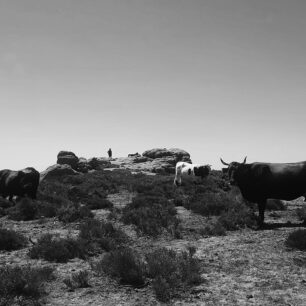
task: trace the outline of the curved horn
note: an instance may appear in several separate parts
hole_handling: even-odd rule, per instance
[[[223,164],[229,166],[229,164],[223,161],[221,157],[220,159],[222,163]]]
[[[244,165],[246,162],[247,156],[246,156],[243,162]]]

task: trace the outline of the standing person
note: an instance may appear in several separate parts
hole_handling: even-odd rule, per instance
[[[112,158],[112,151],[110,147],[108,151],[107,151],[109,158]]]

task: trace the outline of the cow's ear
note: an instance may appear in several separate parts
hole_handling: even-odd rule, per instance
[[[222,173],[228,173],[228,168],[222,168]]]

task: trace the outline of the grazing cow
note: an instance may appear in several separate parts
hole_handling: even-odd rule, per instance
[[[246,164],[246,156],[242,163],[236,162],[227,163],[220,159],[223,164],[228,166],[228,173],[231,186],[236,184],[239,188],[243,197],[249,201],[258,204],[259,214],[259,225],[262,226],[264,222],[264,213],[267,199],[293,200],[301,196],[305,196],[306,192],[306,161],[294,163],[266,163],[258,162]]]
[[[4,198],[9,196],[9,200],[12,201],[13,196],[18,196],[22,197],[27,196],[32,197],[30,198],[35,199],[39,183],[40,173],[32,167],[28,167],[19,171],[15,171],[6,169],[0,171],[0,194]]]
[[[176,167],[176,172],[175,176],[174,183],[177,186],[181,185],[182,176],[190,176],[190,175],[194,176],[201,177],[201,179],[207,177],[211,170],[211,166],[209,165],[200,165],[192,164],[185,162],[177,162]]]

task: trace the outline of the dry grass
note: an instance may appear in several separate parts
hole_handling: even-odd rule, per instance
[[[199,260],[201,275],[203,282],[188,289],[171,295],[171,304],[183,305],[306,305],[306,253],[294,248],[288,248],[285,242],[291,233],[297,230],[300,225],[295,210],[304,207],[301,202],[286,203],[287,210],[278,210],[272,214],[266,213],[267,229],[258,231],[243,227],[238,230],[227,232],[225,236],[202,237],[197,230],[209,225],[207,219],[215,220],[192,212],[181,207],[175,208],[179,213],[174,215],[179,219],[185,235],[183,239],[178,239],[173,236],[162,233],[154,237],[138,235],[133,226],[121,224],[119,210],[113,213],[118,216],[113,219],[115,229],[121,228],[128,237],[128,246],[143,258],[149,252],[165,247],[170,248],[178,254],[185,250],[191,240],[198,250],[193,256]],[[153,287],[153,279],[146,287],[135,289],[119,282],[122,276],[115,274],[115,280],[101,269],[102,273],[91,273],[90,266],[91,258],[75,258],[63,263],[51,262],[56,272],[56,278],[43,287],[47,295],[43,296],[45,305],[130,305],[159,305]],[[113,202],[114,206],[122,208],[131,202],[142,177],[131,177],[125,172],[122,177],[118,173],[108,182],[112,174],[89,174],[91,181],[102,179],[101,187],[96,181],[94,187],[76,178],[68,178],[67,185],[79,186],[81,191],[86,190],[90,193],[96,191],[101,194],[96,199],[104,199],[104,193]],[[178,189],[172,190],[173,176],[157,177],[144,181],[139,189],[144,197],[158,194],[169,202],[187,206],[194,192],[200,195],[210,192],[215,192],[227,186],[216,175],[205,185],[185,185]],[[35,241],[48,232],[62,239],[78,239],[82,221],[67,223],[59,222],[57,217],[25,221],[10,220],[5,216],[0,219],[4,228],[12,228],[26,237],[30,237]],[[28,252],[31,247],[29,244],[24,248],[9,252],[0,252],[0,262],[3,266],[8,263],[22,267],[29,263],[50,264],[42,259],[29,259]],[[61,184],[44,192],[45,201],[41,197],[39,201],[48,202],[58,208],[74,202],[66,198],[69,193]],[[110,210],[98,209],[93,212],[96,219],[106,222]],[[94,262],[99,262],[106,252],[103,248],[97,247],[93,253],[97,256]],[[99,241],[100,236],[95,234],[95,226],[90,227],[89,236]],[[122,193],[123,182],[127,179],[129,184]],[[152,192],[151,188],[160,178],[161,182]],[[167,281],[162,280],[159,287],[167,286]],[[210,224],[212,232],[217,229]],[[119,189],[121,193],[111,194]],[[107,233],[113,234],[111,227]],[[113,258],[108,254],[111,263]],[[80,192],[82,198],[85,194]]]

